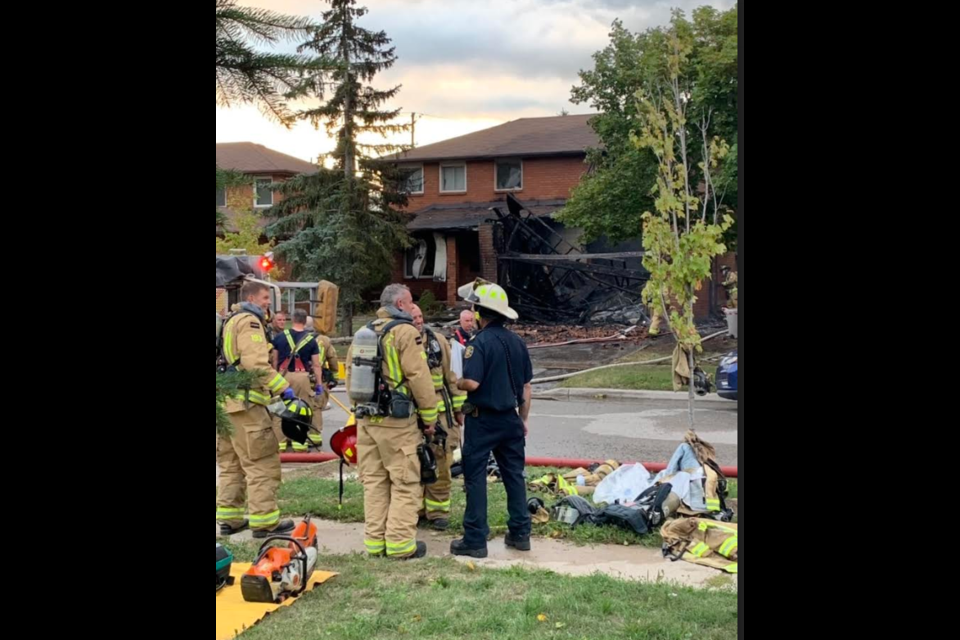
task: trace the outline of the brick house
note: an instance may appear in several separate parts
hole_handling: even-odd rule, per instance
[[[317,172],[317,167],[310,163],[254,143],[216,143],[216,166],[221,169],[240,172],[250,179],[247,185],[226,190],[217,190],[217,200],[216,207],[227,215],[228,221],[235,218],[238,210],[248,209],[259,210],[266,209],[273,205],[279,196],[269,188],[271,184],[286,181],[298,175],[307,175]]]
[[[416,297],[429,290],[441,301],[455,305],[457,287],[480,276],[492,281],[497,280],[497,257],[493,242],[492,207],[502,204],[507,193],[511,193],[521,200],[538,216],[549,219],[561,210],[588,167],[585,163],[586,150],[599,144],[598,138],[588,123],[590,114],[520,119],[489,129],[414,149],[398,158],[409,197],[408,210],[414,217],[407,227],[417,244],[403,255],[398,254],[393,273],[394,281],[407,283]]]

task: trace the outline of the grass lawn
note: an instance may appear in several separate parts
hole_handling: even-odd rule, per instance
[[[600,388],[634,390],[673,391],[671,363],[667,362],[654,365],[642,365],[614,368],[574,377],[563,382],[561,386],[565,388]],[[704,343],[704,353],[698,355],[699,365],[714,379],[720,358],[738,347],[735,340],[724,338]],[[674,343],[671,337],[663,337],[651,346],[624,358],[621,362],[644,362],[673,355]]]
[[[602,638],[606,640],[733,640],[738,632],[738,597],[734,590],[718,583],[717,589],[697,590],[669,585],[624,582],[603,576],[570,577],[542,571],[472,568],[449,559],[429,559],[405,563],[355,556],[320,556],[319,568],[341,574],[242,635],[243,640],[311,640],[329,638],[340,640],[394,640],[398,638],[428,638],[438,640],[580,640]],[[250,561],[255,551],[254,545],[230,545],[239,561]]]
[[[362,485],[356,480],[346,482],[343,509],[338,509],[339,484],[337,480],[311,477],[301,477],[284,481],[281,487],[279,497],[280,506],[285,517],[295,518],[309,513],[321,519],[338,522],[357,523],[364,521]],[[656,533],[641,537],[631,531],[611,527],[581,526],[576,529],[558,523],[553,522],[543,525],[534,525],[533,535],[567,540],[577,544],[614,544],[622,546],[640,545],[657,548],[661,547],[661,537]],[[507,501],[504,487],[500,483],[488,486],[489,506],[489,521],[492,537],[501,536],[507,532]],[[455,481],[452,497],[451,534],[457,534],[463,531],[462,519],[466,503],[466,495],[461,481]],[[527,470],[529,479],[536,478],[554,470],[531,468]],[[730,497],[737,498],[737,482],[731,482]],[[559,499],[543,496],[549,507]]]

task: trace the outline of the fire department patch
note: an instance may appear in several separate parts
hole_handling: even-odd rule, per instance
[[[474,355],[475,349],[473,346],[469,346],[466,350],[465,355],[465,359],[470,359]]]

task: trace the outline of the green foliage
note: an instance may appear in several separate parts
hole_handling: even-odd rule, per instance
[[[421,294],[418,304],[425,317],[429,317],[437,315],[444,309],[444,305],[437,300],[435,294],[431,291],[426,291]]]
[[[398,94],[399,86],[384,90],[373,88],[375,75],[392,67],[397,59],[386,33],[366,30],[356,23],[368,10],[356,7],[356,0],[330,0],[331,8],[323,14],[323,25],[299,51],[310,51],[329,62],[322,72],[315,73],[297,97],[325,99],[321,106],[298,113],[299,117],[325,129],[339,142],[330,156],[336,169],[321,169],[317,174],[297,178],[279,187],[285,198],[267,214],[277,219],[267,232],[281,240],[276,253],[292,265],[296,279],[327,279],[340,285],[340,299],[345,311],[344,326],[349,327],[353,306],[361,302],[361,293],[388,280],[396,251],[409,245],[404,218],[399,212],[407,203],[406,195],[399,191],[400,180],[395,164],[378,159],[383,155],[403,148],[392,144],[367,145],[357,142],[366,133],[384,137],[407,130],[409,125],[393,124],[401,110],[383,106]]]
[[[644,266],[652,275],[643,292],[645,301],[668,317],[677,342],[688,352],[701,349],[700,335],[694,323],[693,308],[704,281],[710,279],[712,260],[726,251],[722,236],[733,224],[733,217],[723,210],[714,194],[716,187],[712,177],[720,172],[720,164],[730,151],[726,141],[710,136],[708,116],[701,123],[701,161],[698,174],[703,178],[701,196],[694,190],[691,175],[693,140],[689,137],[688,116],[691,105],[687,98],[692,92],[683,74],[694,46],[680,19],[676,18],[668,34],[669,52],[666,59],[669,79],[656,95],[637,93],[637,109],[642,126],[631,138],[636,148],[652,152],[658,163],[656,183],[652,191],[654,210],[643,213]]]
[[[737,7],[721,12],[708,6],[695,10],[690,21],[677,11],[670,26],[633,34],[618,21],[612,26],[609,46],[594,55],[594,68],[580,72],[580,84],[572,89],[572,101],[577,104],[588,104],[601,114],[590,121],[603,147],[590,151],[587,160],[591,170],[574,192],[561,215],[563,223],[584,229],[586,241],[605,235],[615,241],[636,237],[644,212],[656,206],[653,193],[659,172],[659,161],[649,148],[637,147],[630,136],[642,126],[645,115],[635,97],[639,92],[652,98],[659,97],[670,80],[671,37],[676,36],[686,44],[681,75],[688,94],[686,108],[692,119],[684,125],[691,140],[699,138],[699,128],[707,119],[708,129],[722,140],[736,141],[738,128],[738,75]],[[732,152],[714,174],[714,191],[720,204],[736,206],[737,198],[736,152]],[[703,177],[698,167],[706,161],[701,144],[688,148],[692,183],[699,186]],[[726,240],[732,241],[736,230],[727,231]]]
[[[302,90],[304,75],[323,66],[320,59],[302,55],[280,54],[258,51],[256,45],[273,46],[284,41],[304,41],[315,27],[309,18],[286,16],[273,11],[238,6],[234,0],[216,0],[216,103],[225,107],[235,103],[256,103],[265,115],[289,125],[293,118],[285,99],[292,94]]]

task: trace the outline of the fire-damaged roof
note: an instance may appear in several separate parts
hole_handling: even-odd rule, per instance
[[[463,203],[443,205],[433,205],[415,212],[415,218],[408,226],[409,231],[426,230],[432,231],[468,229],[477,227],[488,220],[497,220],[497,215],[492,211],[493,207],[504,206],[504,200],[484,203]],[[559,211],[565,206],[566,200],[535,201],[525,202],[525,208],[538,217],[550,216]]]
[[[599,139],[589,123],[594,114],[535,118],[526,118],[508,122],[499,126],[433,144],[423,146],[398,155],[399,162],[419,162],[510,157],[569,156],[584,155],[587,149],[601,145]]]

